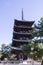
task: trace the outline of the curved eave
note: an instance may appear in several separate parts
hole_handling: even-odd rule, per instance
[[[20,26],[14,25],[14,27],[19,28],[29,29],[33,29],[33,27],[28,27],[30,26],[26,27],[28,26]]]
[[[20,42],[30,42],[32,40],[23,40],[13,39],[13,41]]]
[[[16,22],[19,23],[24,23],[24,22],[29,25],[32,26],[35,21],[31,21],[21,20],[16,20],[15,18],[15,24]]]
[[[23,35],[31,35],[31,33],[27,33],[17,32],[13,31],[13,33]]]
[[[15,47],[11,47],[11,49],[18,50],[23,50],[21,48]]]
[[[32,21],[20,20],[15,19],[15,21],[20,22],[30,22],[34,23],[36,21]]]

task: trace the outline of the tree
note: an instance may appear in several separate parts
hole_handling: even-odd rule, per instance
[[[2,44],[1,49],[2,55],[2,59],[10,57],[9,56],[9,52],[10,54],[11,48],[10,49],[9,45]]]
[[[32,41],[28,43],[28,44],[23,46],[23,48],[22,48],[24,52],[28,53],[29,57],[35,60],[39,60],[37,59],[42,60],[42,63],[41,64],[43,65],[43,46],[42,41],[43,33],[43,18],[41,18],[40,21],[39,20],[37,25],[35,24],[32,32],[32,36],[35,38],[36,36],[37,40],[36,39],[37,42],[35,44],[35,40],[33,43]],[[40,36],[40,40],[38,41],[38,39]],[[42,42],[40,43],[38,42],[40,41]]]
[[[33,32],[32,32],[34,37],[37,37],[37,41],[40,36],[40,40],[42,44],[43,40],[42,42],[43,32],[43,18],[41,18],[40,21],[39,20],[37,26],[35,23],[34,27]]]
[[[42,61],[41,65],[43,65],[43,44],[39,43],[34,44],[36,43],[34,42],[29,42],[28,44],[22,47],[23,51],[24,52],[28,53],[29,57],[35,60],[42,60]]]

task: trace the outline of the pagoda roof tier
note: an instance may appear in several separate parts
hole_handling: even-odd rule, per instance
[[[21,48],[17,47],[11,47],[11,49],[18,50],[23,50]]]
[[[28,42],[22,42],[14,41],[13,39],[12,44],[13,47],[18,47],[25,44],[28,44]]]
[[[14,26],[13,31],[18,31],[16,32],[21,31],[25,31],[23,32],[27,31],[29,32],[30,31],[34,29],[32,28],[19,28],[15,27]]]
[[[15,25],[21,25],[32,26],[35,21],[30,21],[20,20],[16,20],[15,18]]]
[[[24,26],[21,25],[17,26],[19,25],[14,25],[14,28],[19,28],[28,29],[26,28],[31,29],[33,29],[33,27],[22,25]]]
[[[13,31],[14,34],[25,35],[31,35],[31,33],[27,32],[23,32],[21,31],[19,32]]]
[[[13,38],[27,38],[31,39],[32,37],[33,36],[29,33],[30,34],[17,34],[13,33]]]
[[[13,41],[20,42],[30,42],[32,40],[28,39],[30,40],[25,40],[13,39]]]

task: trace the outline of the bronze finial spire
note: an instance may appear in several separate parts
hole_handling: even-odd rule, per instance
[[[22,9],[22,21],[23,19],[23,7]]]

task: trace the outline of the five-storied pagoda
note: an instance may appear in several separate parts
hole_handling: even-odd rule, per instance
[[[30,32],[33,28],[32,27],[32,26],[34,22],[35,21],[25,21],[23,18],[23,10],[22,12],[22,20],[19,20],[15,19],[14,22],[13,33],[12,46],[14,48],[13,51],[17,56],[22,52],[22,48],[21,50],[23,44],[27,44],[32,38],[32,36]]]

